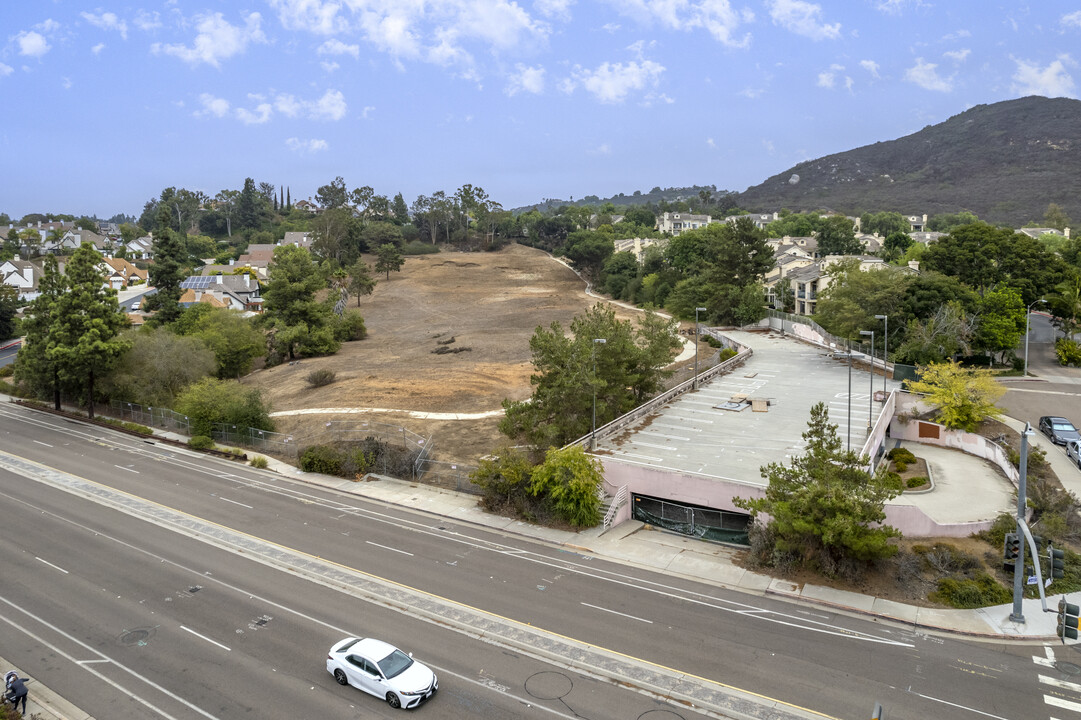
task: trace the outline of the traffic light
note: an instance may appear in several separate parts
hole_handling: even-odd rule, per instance
[[[1064,550],[1056,549],[1050,545],[1048,548],[1048,557],[1050,561],[1050,572],[1049,577],[1052,579],[1058,579],[1064,577],[1065,558],[1065,554]]]
[[[1021,546],[1020,543],[1020,536],[1016,533],[1008,533],[1005,535],[1004,548],[1004,559],[1003,566],[1006,571],[1012,572],[1016,563],[1015,562],[1019,555]]]
[[[1067,603],[1064,598],[1059,600],[1058,611],[1058,616],[1057,633],[1064,643],[1066,639],[1078,640],[1078,634],[1079,616],[1081,613],[1077,605]]]

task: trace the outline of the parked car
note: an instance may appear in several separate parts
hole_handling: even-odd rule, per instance
[[[376,639],[347,638],[333,646],[327,655],[326,668],[340,685],[350,685],[383,699],[393,708],[415,708],[434,695],[438,689],[438,681],[434,672],[394,646]]]
[[[1076,463],[1079,469],[1081,469],[1081,440],[1074,440],[1066,443],[1066,455]]]
[[[1065,418],[1053,416],[1044,416],[1039,419],[1039,429],[1048,436],[1054,444],[1064,445],[1073,440],[1081,440],[1081,435],[1071,422]]]

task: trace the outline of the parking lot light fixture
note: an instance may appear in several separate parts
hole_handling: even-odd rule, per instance
[[[884,343],[883,366],[883,391],[885,396],[886,389],[888,353],[888,315],[884,314],[880,315],[875,315],[875,319],[879,319],[884,321]]]
[[[870,336],[871,340],[871,347],[869,373],[870,382],[869,407],[868,430],[869,432],[873,426],[873,377],[874,355],[874,331],[859,330],[861,336]]]

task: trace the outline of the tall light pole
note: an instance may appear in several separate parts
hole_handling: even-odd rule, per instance
[[[592,429],[591,436],[590,451],[596,450],[596,356],[596,346],[599,344],[605,344],[607,339],[601,338],[593,339],[592,351],[593,371],[591,381],[593,392]]]
[[[868,432],[873,426],[873,375],[874,353],[874,331],[859,330],[861,336],[870,336],[871,340],[871,353],[869,379],[870,381],[869,385],[870,389],[869,404]]]
[[[694,390],[698,390],[698,350],[700,330],[698,316],[698,312],[705,312],[707,309],[703,307],[695,307],[695,368],[693,388]]]
[[[879,319],[883,320],[885,325],[884,330],[884,352],[883,359],[884,363],[883,368],[883,390],[884,396],[886,391],[887,372],[888,352],[888,315],[883,314],[881,315],[874,315],[875,319]]]
[[[850,341],[846,339],[846,348],[848,356],[848,402],[847,425],[847,445],[846,450],[851,451],[851,417],[852,387],[852,358]]]
[[[1029,305],[1026,310],[1026,324],[1025,339],[1024,362],[1024,367],[1023,376],[1028,377],[1028,360],[1029,338],[1029,321],[1033,306],[1039,303],[1047,304],[1044,298],[1040,298]]]
[[[1027,506],[1026,494],[1028,440],[1034,434],[1030,424],[1026,422],[1025,428],[1021,434],[1021,444],[1019,462],[1019,476],[1017,496],[1017,532],[1021,538],[1014,566],[1013,609],[1009,617],[1012,621],[1021,623],[1025,622],[1022,605],[1025,546],[1024,537],[1021,526],[1025,521]]]

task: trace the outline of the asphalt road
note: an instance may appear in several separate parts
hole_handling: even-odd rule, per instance
[[[1081,712],[1081,686],[1069,687],[1060,671],[1044,666],[1045,647],[937,637],[900,627],[643,571],[404,509],[366,502],[255,470],[12,407],[0,411],[0,488],[7,500],[0,536],[4,549],[0,646],[27,671],[97,717],[335,717],[353,715],[398,717],[383,702],[335,684],[325,669],[325,650],[346,634],[381,636],[415,653],[441,676],[441,694],[419,711],[434,717],[694,718],[704,716],[679,703],[641,692],[635,679],[655,672],[684,673],[687,688],[736,688],[839,718],[868,717],[875,700],[886,706],[888,718],[1048,718],[1047,693],[1063,698],[1054,712],[1059,720]],[[737,693],[738,708],[760,707]],[[11,455],[41,464],[29,471]],[[1081,659],[1059,648],[1059,659]]]

